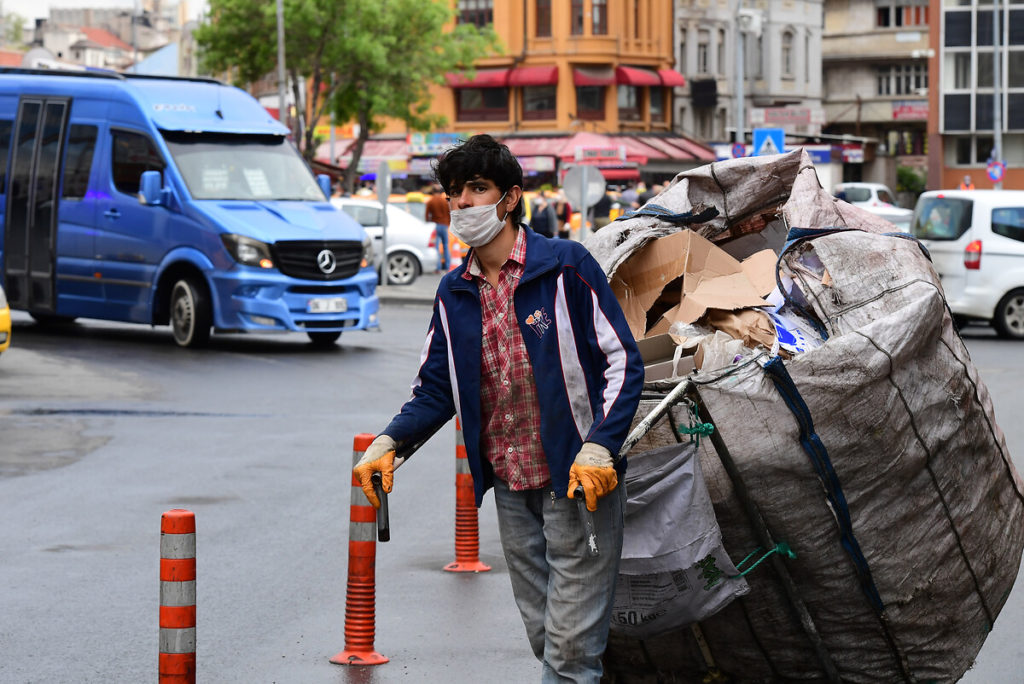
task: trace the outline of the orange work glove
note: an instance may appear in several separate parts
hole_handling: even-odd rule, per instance
[[[582,446],[569,471],[568,498],[575,498],[575,490],[582,485],[587,509],[593,513],[597,508],[597,499],[606,495],[613,491],[617,485],[617,474],[614,468],[614,462],[610,451],[604,447],[594,443],[586,442]]]
[[[389,494],[393,489],[395,451],[396,445],[393,439],[387,435],[381,434],[369,445],[363,455],[354,467],[354,471],[368,500],[376,509],[380,509],[380,502],[374,490],[371,478],[374,473],[380,472],[382,476],[382,490]]]

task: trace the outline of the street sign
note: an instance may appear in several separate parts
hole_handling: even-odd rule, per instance
[[[777,154],[783,153],[784,149],[785,131],[781,128],[755,128],[753,131],[753,156]]]
[[[746,144],[739,142],[735,142],[731,147],[731,153],[733,158],[738,158],[746,156]]]
[[[604,195],[606,188],[606,181],[598,168],[594,166],[582,165],[577,165],[568,170],[563,180],[563,190],[572,206],[584,210],[595,204]]]
[[[987,166],[986,171],[988,176],[992,182],[997,183],[1001,182],[1005,173],[1005,164],[1000,161],[992,161]]]

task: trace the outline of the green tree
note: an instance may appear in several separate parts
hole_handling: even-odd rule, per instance
[[[3,20],[3,40],[6,45],[20,45],[24,43],[24,27],[26,23],[26,18],[14,12],[4,13]]]
[[[346,188],[351,189],[364,144],[371,132],[381,129],[384,117],[400,118],[411,130],[425,130],[446,124],[442,118],[430,113],[429,82],[442,83],[445,72],[471,67],[474,60],[501,49],[493,30],[459,24],[452,32],[443,29],[454,13],[445,0],[284,0],[286,69],[295,103],[299,103],[298,119],[314,123],[332,110],[337,121],[356,121],[360,128],[345,179]],[[205,70],[211,73],[230,73],[233,81],[242,84],[254,82],[276,71],[276,4],[265,0],[210,0],[210,20],[195,32]],[[315,152],[312,124],[301,133],[303,154],[309,161]],[[299,95],[308,78],[311,85],[309,100]]]

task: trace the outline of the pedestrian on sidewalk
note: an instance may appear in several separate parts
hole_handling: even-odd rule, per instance
[[[599,264],[579,242],[545,238],[521,224],[523,171],[506,146],[480,134],[442,154],[434,175],[449,196],[453,234],[472,248],[462,264],[441,279],[412,397],[368,448],[354,470],[371,504],[379,506],[370,480],[373,473],[381,471],[384,491],[392,491],[396,445],[415,442],[456,415],[460,418],[478,507],[486,490],[493,488],[501,539],[514,594],[534,653],[543,665],[542,682],[599,682],[622,545],[625,490],[620,480],[626,461],[614,462],[636,413],[643,382],[643,365],[626,320]],[[600,556],[588,557],[574,493],[581,486],[587,509],[594,512]]]
[[[448,229],[450,222],[450,211],[448,203],[441,189],[436,186],[431,186],[430,195],[425,207],[425,217],[426,221],[435,223],[437,246],[439,254],[439,270],[443,273],[448,271],[449,265],[449,244]]]

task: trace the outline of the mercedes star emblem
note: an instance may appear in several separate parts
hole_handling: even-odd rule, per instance
[[[337,263],[334,253],[330,249],[325,249],[320,251],[316,258],[317,264],[322,272],[325,274],[331,274],[336,269]]]

